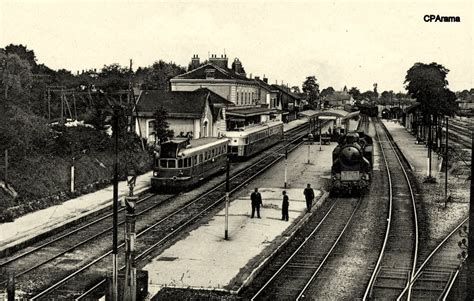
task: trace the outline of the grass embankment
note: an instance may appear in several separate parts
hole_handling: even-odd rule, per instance
[[[0,214],[0,222],[8,221],[25,214],[57,204],[80,195],[98,190],[112,183],[113,177],[113,160],[114,156],[112,151],[107,150],[102,152],[92,152],[83,155],[75,161],[75,193],[70,193],[71,181],[71,159],[66,157],[50,156],[39,154],[25,158],[17,162],[10,162],[8,178],[9,183],[18,194],[17,198],[13,200],[11,196],[0,189],[0,202],[3,208]],[[132,160],[136,165],[137,173],[141,174],[151,169],[152,157],[147,151],[139,150],[131,154],[132,158],[125,158],[120,156],[119,162],[126,162],[126,159]],[[119,165],[120,179],[126,179],[126,167]]]

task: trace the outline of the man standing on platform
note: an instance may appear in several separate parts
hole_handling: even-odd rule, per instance
[[[251,218],[254,218],[255,209],[257,212],[257,218],[261,218],[260,215],[260,206],[262,203],[262,199],[260,193],[258,192],[258,188],[255,188],[255,190],[251,195],[251,199],[252,211]]]
[[[314,199],[314,192],[310,185],[311,184],[307,184],[307,188],[305,188],[304,193],[306,201],[307,208],[307,212],[309,212],[311,211],[312,203]]]
[[[286,195],[286,191],[283,191],[282,194],[283,194],[282,211],[282,220],[288,221],[289,219],[289,197]]]

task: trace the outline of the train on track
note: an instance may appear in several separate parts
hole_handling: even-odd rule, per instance
[[[331,193],[339,195],[351,195],[363,193],[369,186],[372,178],[373,156],[373,141],[370,136],[363,132],[350,132],[341,136],[338,142],[338,146],[333,150],[332,157],[331,180]]]
[[[271,146],[278,142],[282,141],[284,133],[283,128],[283,122],[279,121],[273,121],[266,123],[257,125],[233,131],[227,131],[226,136],[229,140],[229,155],[235,158],[244,159],[250,157]]]
[[[358,102],[353,105],[347,104],[344,106],[344,110],[348,111],[349,112],[358,111],[362,114],[371,117],[378,117],[378,106],[373,103],[362,103]]]
[[[153,174],[151,181],[151,185],[153,190],[179,191],[191,188],[203,180],[217,173],[225,170],[227,157],[227,152],[229,141],[227,138],[202,138],[193,140],[187,139],[173,139],[164,143],[161,145],[160,156],[154,159]]]
[[[153,175],[151,179],[151,185],[153,190],[158,191],[180,191],[187,190],[195,186],[204,180],[216,174],[225,170],[227,157],[241,159],[245,159],[252,156],[282,140],[283,136],[283,123],[279,121],[260,124],[239,130],[226,132],[226,137],[216,138],[184,139],[173,139],[162,144],[159,156],[155,157],[153,167]]]

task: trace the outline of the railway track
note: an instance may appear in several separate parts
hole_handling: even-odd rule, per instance
[[[408,285],[413,278],[415,271],[418,253],[418,226],[416,206],[412,187],[403,163],[399,156],[395,147],[380,122],[375,122],[376,133],[388,175],[389,185],[389,207],[384,241],[376,264],[372,272],[362,300],[373,299],[396,299],[400,294]]]
[[[461,250],[458,245],[461,238],[457,235],[459,229],[469,221],[467,216],[428,254],[424,260],[420,261],[417,265],[417,269],[409,286],[403,290],[397,299],[403,299],[410,294],[412,300],[443,300],[448,296],[453,279],[454,280],[460,264],[460,262],[457,256]]]
[[[104,275],[108,270],[110,265],[110,239],[106,235],[112,231],[106,226],[111,224],[110,219],[107,223],[107,217],[103,217],[86,225],[79,227],[77,231],[66,234],[31,249],[3,262],[9,270],[15,270],[17,287],[32,299],[71,298],[84,296],[94,291],[103,289]],[[136,260],[143,260],[158,247],[169,242],[181,231],[201,217],[210,212],[222,203],[224,192],[223,183],[202,196],[176,211],[169,212],[167,216],[155,222],[157,216],[155,210],[162,202],[167,201],[174,196],[162,196],[161,201],[146,207],[142,210],[137,208],[138,214],[142,213],[137,221],[138,236],[137,249],[140,253]],[[231,183],[232,191],[236,190],[281,158],[280,151],[284,148],[280,145],[272,154],[265,157],[238,174],[233,176]],[[289,142],[290,151],[298,146],[302,136],[306,133],[304,125],[286,133],[286,135],[292,134],[298,136]],[[143,205],[152,196],[147,196],[138,202]],[[88,237],[85,239],[78,239],[78,231],[83,231],[80,237]],[[52,275],[47,280],[41,275]],[[118,237],[123,237],[123,229]],[[53,249],[55,256],[50,256]],[[92,242],[94,250],[90,251]],[[80,288],[78,294],[76,288]]]
[[[358,198],[347,199],[343,198],[337,198],[327,212],[312,231],[306,237],[301,238],[302,242],[299,246],[289,257],[285,262],[275,262],[276,265],[280,267],[261,287],[253,296],[251,300],[299,300],[305,298],[305,293],[324,265],[336,246],[350,224],[360,202]]]

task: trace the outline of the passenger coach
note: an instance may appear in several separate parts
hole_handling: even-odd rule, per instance
[[[201,138],[196,140],[182,139],[175,139],[161,144],[160,157],[155,159],[154,166],[154,173],[151,182],[153,190],[172,190],[176,191],[185,190],[192,187],[201,181],[225,169],[228,141],[226,138]]]
[[[249,157],[275,144],[283,139],[283,122],[279,121],[274,121],[263,124],[261,124],[239,130],[231,131],[226,131],[226,137],[229,138],[229,154],[234,157],[243,158]]]

